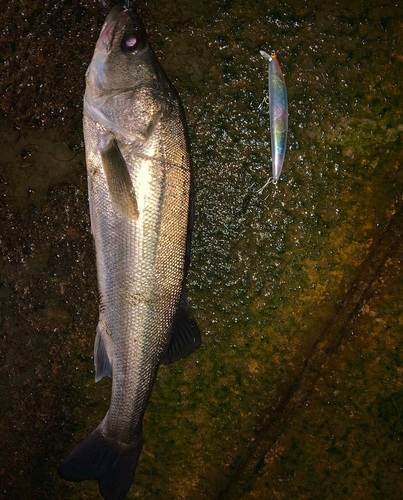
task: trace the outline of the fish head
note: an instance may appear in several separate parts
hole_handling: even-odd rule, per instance
[[[101,98],[109,94],[113,94],[122,90],[133,88],[155,78],[154,60],[155,56],[149,44],[144,26],[141,20],[127,2],[119,2],[110,11],[102,28],[94,53],[92,60],[86,74],[87,88],[91,94],[93,99]]]

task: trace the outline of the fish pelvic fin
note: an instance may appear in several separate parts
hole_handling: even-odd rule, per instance
[[[100,321],[97,327],[97,331],[96,336],[94,347],[94,362],[96,370],[95,381],[96,382],[100,381],[104,376],[108,376],[112,378],[112,364],[108,355],[106,344],[104,339],[104,335],[102,326]]]
[[[102,423],[73,451],[59,468],[59,473],[62,478],[68,481],[77,482],[92,479],[97,479],[100,493],[105,500],[124,500],[131,486],[142,447],[143,441],[141,433],[133,444],[126,444],[109,439],[102,434]]]

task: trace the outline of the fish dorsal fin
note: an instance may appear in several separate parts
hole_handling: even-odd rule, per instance
[[[101,150],[101,155],[102,163],[107,181],[112,203],[116,210],[130,220],[137,220],[139,215],[137,201],[134,189],[127,166],[117,142],[114,138],[106,144]]]
[[[105,342],[103,338],[105,334],[102,328],[101,322],[97,325],[97,330],[96,337],[94,347],[94,362],[96,370],[95,381],[96,382],[100,381],[104,376],[108,376],[112,378],[112,365],[109,358],[106,347]]]
[[[199,346],[201,342],[200,332],[197,323],[189,315],[189,307],[186,299],[183,299],[177,313],[173,324],[171,341],[166,353],[161,362],[161,364],[171,364],[192,354]]]

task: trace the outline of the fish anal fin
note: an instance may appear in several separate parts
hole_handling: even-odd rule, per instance
[[[195,320],[189,316],[189,306],[182,301],[175,318],[172,330],[172,334],[171,341],[166,353],[162,359],[161,364],[171,364],[190,355],[198,348],[201,343],[201,337],[199,328]]]
[[[100,153],[112,203],[116,210],[130,220],[137,220],[139,215],[137,201],[133,184],[126,163],[116,140],[112,139],[105,144],[101,149]]]
[[[96,382],[100,381],[104,376],[108,376],[112,378],[112,365],[109,357],[107,351],[104,338],[105,333],[103,331],[101,324],[99,323],[97,327],[97,331],[96,336],[94,347],[94,362],[96,370],[95,381]]]

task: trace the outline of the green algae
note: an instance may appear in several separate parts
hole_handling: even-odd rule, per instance
[[[266,456],[263,469],[250,487],[251,492],[240,497],[246,500],[254,498],[290,498],[295,495],[301,498],[351,498],[355,496],[371,499],[398,498],[402,488],[400,475],[402,455],[401,446],[402,393],[400,389],[402,334],[402,324],[401,311],[395,308],[402,290],[401,269],[402,247],[395,256],[386,263],[382,272],[372,285],[358,314],[345,326],[346,334],[337,351],[320,373],[315,389],[300,409],[297,417]]]

